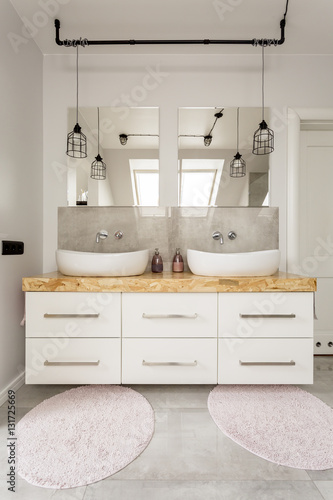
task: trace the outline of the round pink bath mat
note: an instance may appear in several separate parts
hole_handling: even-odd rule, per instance
[[[90,385],[69,390],[44,401],[24,416],[17,425],[17,442],[18,474],[32,484],[43,487],[60,489],[82,486],[101,480],[121,470],[142,453],[152,438],[154,430],[154,412],[147,400],[140,394],[129,388],[111,385]]]
[[[260,457],[280,465],[309,470],[324,470],[333,468],[333,409],[311,394],[297,387],[276,385],[219,385],[211,391],[208,400],[208,409],[214,421],[221,431],[241,446]]]

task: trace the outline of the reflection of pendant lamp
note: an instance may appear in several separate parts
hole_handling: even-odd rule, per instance
[[[207,135],[205,136],[204,137],[204,145],[208,148],[211,144],[213,138],[212,135],[213,130],[216,124],[217,120],[223,116],[223,110],[225,109],[220,109],[222,110],[214,114],[215,120],[211,129]]]
[[[128,135],[124,134],[120,134],[119,137],[119,138],[121,145],[125,146],[127,143],[128,139]]]
[[[105,180],[106,178],[106,165],[101,157],[99,153],[99,108],[97,108],[98,114],[98,153],[91,165],[91,172],[90,176],[92,179],[101,180]]]
[[[233,159],[230,163],[230,176],[233,177],[242,177],[246,175],[246,163],[242,156],[239,152],[239,108],[237,108],[237,152]]]
[[[159,135],[155,134],[125,134],[123,133],[119,135],[119,140],[121,145],[125,146],[127,143],[129,137],[159,137]]]
[[[264,119],[264,52],[265,42],[263,39],[262,48],[262,121],[259,125],[259,128],[255,131],[253,141],[253,148],[252,153],[258,155],[262,155],[271,153],[274,149],[274,132],[268,128],[267,124]]]
[[[77,96],[76,119],[76,124],[74,127],[73,131],[68,134],[67,139],[67,149],[66,154],[71,157],[76,158],[83,158],[87,157],[87,139],[85,135],[81,132],[81,128],[78,122],[78,44],[76,45],[77,51],[76,71],[77,75]]]
[[[180,135],[177,137],[199,137],[204,139],[204,146],[208,147],[211,145],[213,137],[212,134],[214,128],[218,119],[222,117],[223,115],[224,108],[222,108],[221,111],[218,112],[214,114],[215,120],[208,134],[204,136],[205,135],[191,135],[193,134],[185,135]]]

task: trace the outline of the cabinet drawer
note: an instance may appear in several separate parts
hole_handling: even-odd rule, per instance
[[[219,337],[313,337],[313,293],[305,292],[276,293],[268,292],[266,293],[231,293],[219,294]]]
[[[120,366],[121,352],[120,339],[97,339],[40,338],[26,340],[26,384],[117,384],[121,382],[121,370]]]
[[[48,292],[28,292],[26,295],[26,337],[120,337],[121,331],[121,306],[120,293],[108,293]]]
[[[217,293],[129,293],[122,296],[122,315],[123,337],[217,337]]]
[[[311,338],[301,339],[239,339],[230,338],[219,340],[218,384],[313,384],[313,343]]]
[[[217,340],[212,339],[123,339],[122,348],[123,355],[122,372],[122,383],[135,384],[145,383],[152,384],[216,384],[217,380]]]

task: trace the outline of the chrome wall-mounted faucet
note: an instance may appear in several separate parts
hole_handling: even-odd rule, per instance
[[[220,240],[220,241],[221,246],[224,242],[222,233],[218,231],[215,231],[212,236],[213,239],[216,240]]]
[[[97,232],[96,237],[96,243],[99,243],[101,239],[103,240],[107,238],[108,236],[108,231],[104,230],[100,230],[102,231]]]

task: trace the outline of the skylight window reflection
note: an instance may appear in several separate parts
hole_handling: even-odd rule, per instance
[[[133,197],[134,201],[134,205],[145,206],[159,206],[159,165],[158,160],[152,159],[130,159],[130,165]]]
[[[180,174],[179,206],[213,206],[215,205],[224,162],[224,160],[214,160],[184,159],[180,161],[180,167],[179,176]]]
[[[137,190],[138,205],[143,206],[158,206],[158,192],[159,184],[158,172],[140,171],[135,171],[135,174]]]

